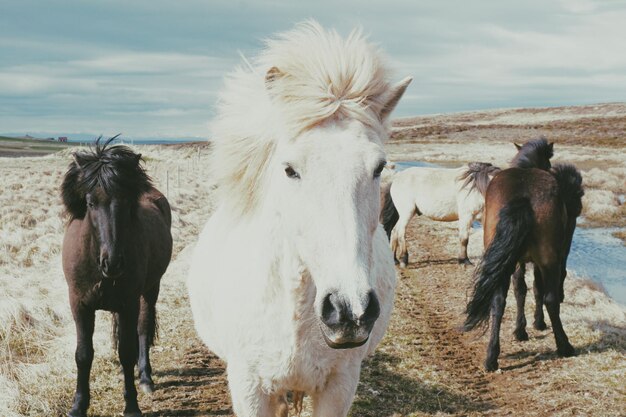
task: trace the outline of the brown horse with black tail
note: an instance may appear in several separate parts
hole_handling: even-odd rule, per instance
[[[500,350],[499,332],[511,278],[517,264],[518,268],[513,276],[518,312],[515,335],[518,340],[527,340],[524,306],[527,287],[524,280],[526,261],[534,264],[534,284],[536,304],[535,325],[536,329],[546,329],[542,305],[546,306],[551,321],[559,356],[573,356],[575,352],[566,335],[560,319],[560,304],[563,300],[563,284],[566,274],[566,263],[577,219],[582,209],[582,176],[573,165],[561,164],[551,167],[549,159],[552,155],[552,145],[542,138],[520,149],[520,153],[528,153],[515,158],[511,163],[521,160],[523,168],[516,166],[502,171],[495,176],[488,187],[486,195],[484,221],[485,254],[475,273],[475,282],[471,299],[467,305],[464,329],[468,331],[488,321],[491,312],[491,333],[485,366],[488,371],[497,370]],[[532,168],[526,164],[534,160],[535,165],[544,169]]]
[[[140,164],[141,155],[124,146],[111,146],[113,137],[102,145],[99,138],[94,149],[87,152],[77,152],[64,178],[61,189],[63,202],[69,217],[63,245],[63,267],[69,290],[70,303],[77,330],[77,344],[75,357],[77,366],[77,381],[75,397],[68,415],[72,417],[86,417],[90,399],[89,376],[94,353],[92,340],[96,309],[113,311],[115,335],[118,341],[118,352],[124,375],[125,417],[141,417],[134,380],[134,368],[138,361],[141,387],[149,393],[154,389],[149,354],[149,349],[156,335],[156,313],[155,306],[159,292],[160,280],[170,261],[172,249],[171,224],[171,211],[167,200],[152,184],[150,179]]]

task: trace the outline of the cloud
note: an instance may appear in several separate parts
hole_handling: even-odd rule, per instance
[[[262,39],[292,27],[294,23],[311,17],[346,34],[359,24],[386,53],[399,78],[411,74],[415,79],[395,113],[400,116],[487,108],[579,104],[626,99],[626,58],[622,43],[626,36],[626,1],[566,0],[511,2],[488,0],[477,2],[453,1],[368,1],[362,0],[302,2],[267,0],[256,1],[196,0],[182,1],[90,2],[51,0],[44,3],[27,0],[4,5],[0,21],[3,31],[0,42],[0,126],[7,131],[32,131],[36,130],[113,132],[122,131],[130,135],[206,135],[206,124],[212,116],[216,95],[222,84],[222,77],[240,62],[239,51],[252,58],[263,45]]]

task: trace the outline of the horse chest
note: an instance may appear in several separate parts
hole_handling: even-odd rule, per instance
[[[268,386],[272,391],[279,392],[291,391],[314,392],[322,389],[325,385],[329,375],[336,366],[336,362],[341,360],[342,353],[338,351],[332,351],[321,343],[321,337],[310,324],[304,324],[305,329],[300,329],[296,333],[295,343],[289,344],[285,343],[279,351],[283,353],[273,358],[267,356],[263,362],[267,367],[267,374],[261,377],[266,380]]]
[[[115,312],[119,312],[125,308],[130,300],[138,298],[138,291],[122,282],[111,279],[103,278],[94,284],[86,293],[83,298],[84,302],[89,305],[98,310],[103,310]]]

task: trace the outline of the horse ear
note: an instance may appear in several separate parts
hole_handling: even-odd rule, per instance
[[[553,148],[554,142],[552,142],[548,144],[548,147],[551,152],[553,152]]]
[[[137,164],[139,164],[140,160],[141,162],[142,154],[136,154],[135,156]]]
[[[284,77],[286,75],[280,69],[276,67],[271,67],[267,72],[265,78],[265,85],[267,90],[271,90],[272,86],[273,88],[273,83],[280,78]]]
[[[74,162],[75,165],[78,170],[82,172],[82,167],[80,159],[77,153],[75,151],[72,155]]]
[[[379,115],[381,120],[386,120],[395,108],[403,95],[405,93],[406,89],[411,82],[413,78],[409,76],[405,78],[393,86],[388,94],[385,99],[385,103],[384,103]]]
[[[516,143],[514,143],[514,144],[518,151],[521,150],[522,147],[523,146]]]

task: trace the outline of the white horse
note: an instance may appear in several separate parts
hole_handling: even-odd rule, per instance
[[[484,204],[484,194],[491,179],[500,169],[488,163],[472,162],[468,166],[453,169],[445,168],[417,167],[407,169],[396,174],[393,178],[389,192],[391,198],[386,198],[382,213],[384,226],[390,238],[391,247],[394,255],[400,257],[400,267],[404,268],[408,263],[408,252],[405,238],[406,228],[410,220],[416,213],[438,221],[459,221],[459,231],[460,247],[458,263],[471,265],[467,254],[470,226],[483,210]]]
[[[389,133],[388,118],[412,79],[408,78],[392,86],[380,53],[355,30],[346,40],[310,21],[268,42],[266,51],[248,68],[240,68],[228,77],[219,101],[218,114],[212,128],[212,170],[217,179],[218,206],[199,237],[187,284],[197,332],[208,347],[227,362],[228,379],[234,411],[239,417],[287,415],[286,392],[293,391],[312,396],[313,417],[346,416],[353,401],[364,357],[373,351],[384,335],[392,309],[396,280],[393,259],[383,229],[378,225],[380,176],[386,160],[383,144]]]

